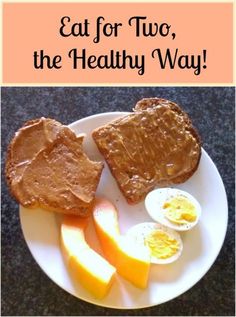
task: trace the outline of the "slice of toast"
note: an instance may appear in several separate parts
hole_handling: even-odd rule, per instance
[[[163,99],[155,98],[147,98],[138,102],[134,109],[134,112],[111,122],[94,130],[92,134],[94,140],[99,150],[104,157],[120,189],[129,204],[134,204],[140,202],[145,198],[146,194],[157,186],[166,186],[184,182],[193,175],[197,168],[200,160],[201,152],[201,143],[200,138],[189,117],[177,104]]]
[[[9,146],[7,155],[6,168],[6,175],[8,184],[13,195],[20,204],[29,208],[34,208],[38,207],[52,211],[83,216],[87,216],[92,210],[96,189],[98,185],[103,167],[103,163],[90,161],[84,152],[82,146],[83,136],[76,137],[73,131],[55,120],[42,118],[27,122],[22,128],[17,131]]]

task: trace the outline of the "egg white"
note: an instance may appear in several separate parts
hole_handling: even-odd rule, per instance
[[[145,222],[136,225],[132,227],[127,231],[126,235],[133,239],[135,242],[141,245],[144,245],[144,241],[147,236],[151,233],[157,230],[161,230],[167,234],[172,238],[178,241],[179,245],[179,249],[175,254],[168,258],[164,259],[160,259],[156,257],[151,256],[151,263],[156,264],[168,264],[173,262],[177,260],[180,256],[182,252],[183,248],[183,244],[181,238],[179,234],[173,230],[166,227],[157,223],[151,222]]]
[[[186,231],[191,229],[198,223],[201,213],[201,207],[198,201],[190,194],[182,190],[177,189],[173,188],[159,188],[161,189],[156,189],[152,191],[146,196],[145,201],[145,206],[148,213],[152,219],[163,225],[175,230],[180,231]],[[166,209],[163,208],[164,203],[177,196],[182,196],[188,199],[195,207],[197,216],[195,221],[183,224],[179,224],[172,222],[167,218],[165,216]]]

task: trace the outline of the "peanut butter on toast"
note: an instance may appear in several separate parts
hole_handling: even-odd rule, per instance
[[[94,140],[99,150],[104,157],[120,189],[129,204],[135,204],[143,200],[148,192],[157,187],[167,186],[184,182],[193,175],[197,168],[200,160],[201,152],[201,143],[200,138],[189,117],[178,105],[165,99],[153,98],[148,98],[140,100],[136,105],[133,113],[124,116],[94,130],[92,134]]]
[[[22,128],[17,131],[9,146],[7,155],[6,168],[6,175],[8,184],[12,194],[21,205],[30,208],[40,207],[44,209],[67,214],[71,214],[83,216],[87,216],[92,209],[96,189],[98,185],[103,167],[103,163],[91,161],[84,152],[82,146],[83,136],[77,137],[71,129],[54,120],[42,118],[27,122]]]

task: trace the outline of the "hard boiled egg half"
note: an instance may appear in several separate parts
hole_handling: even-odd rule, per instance
[[[145,222],[136,225],[132,227],[128,230],[127,235],[133,239],[137,243],[145,246],[149,249],[151,258],[151,263],[160,264],[167,264],[173,262],[179,258],[182,252],[183,244],[179,234],[173,230],[170,229],[157,223],[151,222]]]
[[[192,228],[197,224],[201,214],[201,207],[197,200],[190,194],[182,190],[177,189],[173,188],[162,188],[151,191],[146,197],[145,202],[145,206],[147,211],[152,219],[163,225],[175,230],[182,231],[190,230]]]

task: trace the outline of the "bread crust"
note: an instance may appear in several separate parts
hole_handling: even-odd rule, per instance
[[[105,159],[113,176],[116,180],[121,191],[129,204],[134,204],[138,203],[144,199],[147,193],[156,187],[162,187],[182,183],[191,177],[197,169],[200,161],[201,153],[201,140],[188,115],[177,104],[167,100],[158,98],[146,98],[139,101],[134,108],[134,112],[94,130],[92,134],[94,140],[99,150]],[[184,139],[184,136],[188,136],[189,140],[187,145],[181,144],[176,146],[175,142],[171,138],[168,142],[168,132],[170,135],[172,130],[176,130],[174,137]],[[182,170],[171,171],[178,165],[174,160],[180,160],[182,165]],[[159,148],[155,144],[155,138],[164,139]],[[155,159],[160,153],[163,159],[156,164]],[[192,158],[186,158],[186,163],[183,155],[192,155]],[[161,132],[167,133],[166,141]],[[143,123],[144,120],[150,121],[150,125]],[[136,146],[132,143],[132,139],[137,141]],[[170,169],[170,176],[164,171]],[[178,134],[178,129],[180,129],[183,136]],[[172,153],[171,145],[177,154]],[[119,144],[119,139],[122,139],[123,145]],[[185,149],[189,146],[193,147],[188,151]],[[149,174],[151,174],[151,179],[148,181]],[[150,119],[155,117],[155,122]],[[135,153],[144,151],[143,154]],[[151,163],[148,162],[150,156]],[[142,163],[142,159],[147,161]],[[160,118],[160,124],[157,123]],[[119,162],[125,161],[125,164]],[[168,162],[174,163],[168,165]],[[166,146],[166,150],[162,149]],[[181,159],[181,151],[183,156]],[[151,167],[159,164],[159,166]],[[171,160],[173,155],[173,162]],[[154,169],[156,174],[154,176]]]

